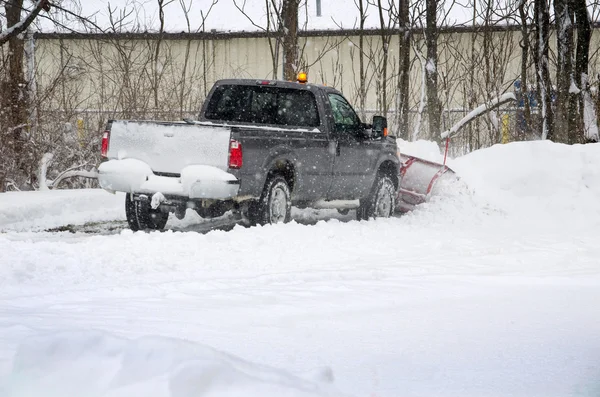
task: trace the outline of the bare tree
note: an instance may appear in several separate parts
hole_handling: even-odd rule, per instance
[[[396,112],[395,117],[396,135],[403,139],[408,140],[409,136],[409,113],[410,105],[409,101],[410,85],[410,58],[412,31],[409,10],[409,0],[399,0],[396,16],[397,22],[399,28],[398,39],[398,73],[396,91],[396,100],[395,104]]]
[[[24,0],[4,0],[5,16],[7,24],[7,29],[3,31],[0,29],[0,46],[13,38],[15,38],[21,33],[25,31],[34,21],[38,16],[42,10],[49,11],[50,9],[50,4],[48,0],[38,0],[34,2],[30,10],[24,10]],[[23,10],[27,13],[24,19],[22,18],[22,14]]]
[[[523,102],[523,118],[522,122],[519,126],[520,139],[523,139],[527,134],[532,125],[531,111],[529,97],[528,69],[529,63],[529,52],[531,44],[529,28],[529,7],[526,0],[520,0],[518,7],[521,29],[521,40],[520,44],[521,48],[521,68],[520,73],[521,81],[519,93]]]
[[[299,61],[298,36],[298,12],[300,0],[283,0],[282,6],[281,17],[280,32],[283,38],[284,79],[291,81],[295,81],[298,70]]]
[[[552,86],[549,71],[549,54],[550,20],[549,7],[546,0],[535,0],[535,5],[534,10],[536,31],[536,50],[534,53],[534,61],[536,70],[538,103],[540,102],[542,127],[541,136],[542,139],[554,139],[554,121],[552,105]]]
[[[578,128],[579,136],[574,137],[574,142],[580,141],[589,142],[598,142],[600,138],[598,131],[597,118],[592,102],[589,86],[588,79],[589,51],[591,35],[590,21],[586,1],[584,0],[573,0],[573,5],[575,17],[577,24],[577,46],[575,72],[575,77],[580,89],[579,102]]]
[[[4,15],[0,15],[6,19],[6,29],[0,31],[0,48],[8,42],[8,51],[0,66],[1,77],[0,84],[0,147],[0,155],[4,159],[0,164],[0,192],[5,191],[5,184],[7,177],[14,178],[12,174],[19,170],[23,173],[24,164],[28,160],[23,156],[24,146],[23,133],[26,129],[28,122],[26,81],[23,68],[24,44],[21,34],[33,23],[42,10],[49,10],[49,3],[45,0],[37,0],[30,9],[24,10],[24,0],[8,0],[4,2]],[[3,24],[0,21],[0,30]]]
[[[575,121],[573,117],[574,113],[575,98],[571,88],[574,83],[573,65],[574,43],[574,14],[572,9],[570,0],[554,0],[554,10],[556,23],[557,51],[556,74],[556,83],[557,85],[554,118],[554,124],[556,131],[552,139],[563,142],[571,141],[574,127],[573,122]]]
[[[424,31],[427,50],[426,63],[425,69],[426,75],[427,109],[429,128],[429,139],[434,140],[439,140],[439,135],[441,132],[441,115],[442,107],[438,95],[438,55],[437,51],[438,31],[437,21],[438,1],[434,0],[426,0],[426,26]]]
[[[366,100],[367,95],[366,88],[367,80],[365,66],[365,39],[364,35],[365,23],[367,16],[366,10],[367,12],[368,3],[363,0],[355,0],[355,4],[357,4],[359,11],[359,43],[358,48],[359,66],[358,83],[359,87],[358,91],[359,105],[362,117],[365,118]]]

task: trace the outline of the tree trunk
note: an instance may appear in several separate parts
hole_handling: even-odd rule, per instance
[[[470,46],[470,63],[468,72],[469,76],[467,96],[467,109],[474,109],[477,103],[477,99],[475,89],[475,74],[478,67],[476,52],[475,50],[478,32],[477,27],[477,2],[473,2],[472,27],[473,30],[470,36],[471,37]],[[480,148],[479,130],[476,126],[479,120],[476,120],[475,123],[470,123],[468,127],[468,151],[476,150]]]
[[[549,9],[546,0],[535,0],[535,8],[534,12],[535,18],[535,23],[537,31],[536,42],[537,49],[535,58],[539,104],[541,109],[542,128],[541,133],[541,138],[553,140],[554,138],[553,113],[551,101],[551,82],[549,72],[549,48],[550,26]]]
[[[556,75],[557,89],[555,106],[554,123],[556,130],[553,140],[564,142],[570,141],[571,130],[574,126],[570,124],[571,118],[571,112],[575,111],[572,106],[570,88],[573,81],[573,19],[570,4],[570,0],[554,0],[554,9],[556,17],[557,45],[557,68]]]
[[[299,0],[283,0],[282,13],[282,26],[283,42],[284,64],[284,79],[290,81],[295,81],[296,79],[298,63],[298,16]]]
[[[360,111],[364,120],[366,108],[366,74],[364,62],[365,55],[364,50],[364,27],[367,15],[366,14],[363,0],[358,0],[360,18],[359,45],[359,80],[359,91]]]
[[[440,134],[441,106],[438,95],[438,83],[437,79],[438,75],[437,68],[438,61],[437,50],[437,39],[438,35],[437,20],[437,6],[438,2],[435,0],[426,0],[426,27],[425,32],[427,49],[426,70],[427,109],[429,128],[429,139],[437,141],[440,141]]]
[[[526,0],[522,0],[519,4],[519,13],[521,21],[521,31],[522,35],[521,46],[522,51],[521,62],[521,87],[520,92],[523,103],[523,109],[522,120],[518,121],[520,122],[518,138],[520,140],[525,140],[531,128],[532,124],[530,104],[527,73],[529,58],[530,39],[529,36],[527,4]]]
[[[396,135],[405,140],[409,140],[409,111],[410,65],[410,55],[411,33],[409,15],[409,0],[400,0],[398,21],[400,29],[399,40],[399,48],[398,52],[399,56],[399,72],[397,86],[396,117],[396,126],[397,130]]]
[[[23,143],[21,139],[21,134],[27,122],[27,106],[23,66],[24,42],[18,35],[11,35],[8,39],[8,71],[7,80],[4,84],[2,103],[4,109],[7,109],[6,125],[4,127],[10,129],[7,145],[17,154],[23,151]],[[23,5],[23,0],[12,0],[7,2],[5,6],[7,26],[12,27],[21,21],[21,12]]]
[[[380,22],[380,30],[382,45],[382,55],[380,72],[379,77],[380,81],[379,86],[379,95],[381,106],[381,110],[384,117],[387,117],[388,108],[387,97],[387,78],[388,66],[389,48],[390,36],[385,32],[386,25],[383,13],[383,9],[381,0],[378,0],[378,10]]]
[[[591,120],[585,120],[585,113],[586,101],[591,101],[591,98],[588,81],[589,47],[591,36],[591,32],[590,21],[585,0],[573,0],[577,31],[577,45],[575,67],[575,77],[580,86],[578,124],[579,127],[573,143],[582,142],[599,142],[597,121],[596,117],[591,117]],[[586,104],[591,107],[591,103]]]

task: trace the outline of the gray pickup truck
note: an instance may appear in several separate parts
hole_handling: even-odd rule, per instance
[[[251,224],[266,224],[290,221],[292,206],[337,209],[343,213],[355,208],[358,220],[379,217],[388,217],[393,214],[399,186],[399,160],[395,138],[387,135],[387,123],[384,117],[374,116],[371,125],[363,123],[340,91],[325,86],[282,81],[230,79],[216,82],[205,101],[198,120],[175,122],[114,120],[108,122],[102,141],[102,163],[99,168],[99,183],[105,190],[126,192],[126,217],[132,230],[164,228],[170,212],[181,218],[189,207],[203,217],[217,217],[230,210],[237,211]]]

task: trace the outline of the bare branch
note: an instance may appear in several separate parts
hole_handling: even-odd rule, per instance
[[[48,0],[37,0],[32,9],[29,13],[24,19],[13,25],[8,27],[4,32],[0,32],[0,47],[11,39],[10,38],[20,34],[26,30],[37,17],[42,10],[47,8],[48,4]]]

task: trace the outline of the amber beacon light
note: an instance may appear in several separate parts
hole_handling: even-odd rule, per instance
[[[308,83],[307,82],[307,73],[303,72],[299,72],[297,76],[297,81],[302,84]]]

